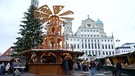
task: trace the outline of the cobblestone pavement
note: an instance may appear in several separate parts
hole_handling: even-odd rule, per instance
[[[72,75],[56,75],[59,76],[91,76],[91,72],[89,71],[83,72],[85,71],[74,71],[76,72]],[[102,71],[96,71],[96,72],[95,76],[112,76],[112,72],[110,71],[106,71],[108,72],[104,71],[100,70]],[[26,72],[24,72],[20,74],[22,75],[20,76],[57,76],[55,75],[37,75]],[[13,74],[9,74],[7,75],[0,75],[3,76],[13,76]],[[123,74],[121,75],[123,76],[127,76],[129,75]]]

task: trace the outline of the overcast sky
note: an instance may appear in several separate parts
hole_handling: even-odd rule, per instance
[[[120,44],[123,44],[127,42],[135,42],[135,35],[134,37],[135,29],[135,0],[39,0],[39,7],[45,4],[47,4],[50,8],[51,10],[53,5],[62,5],[66,6],[64,8],[61,12],[63,12],[67,10],[72,10],[74,13],[73,17],[75,18],[73,21],[73,26],[72,24],[73,30],[74,34],[75,33],[77,29],[81,24],[82,20],[88,19],[87,18],[88,14],[90,18],[95,21],[99,18],[104,24],[104,29],[107,35],[110,36],[112,32],[116,41],[117,37],[120,41],[119,45]],[[17,41],[16,40],[15,38],[19,36],[17,33],[18,32],[20,27],[19,26],[21,23],[22,19],[24,16],[24,14],[22,13],[26,12],[29,7],[31,3],[31,0],[0,0],[0,52],[2,53],[6,51],[10,46],[13,46],[13,43]],[[116,44],[117,46],[117,43]]]

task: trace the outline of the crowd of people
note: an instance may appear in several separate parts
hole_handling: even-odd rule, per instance
[[[13,71],[11,67],[13,66],[9,63],[11,62],[0,62],[0,75],[7,74],[10,72],[14,72]]]
[[[13,74],[15,76],[20,76],[22,69],[18,68],[14,68],[16,67],[20,67],[19,66],[15,61],[10,61],[6,62],[0,62],[0,76],[2,75]],[[25,71],[28,71],[26,67],[28,66],[26,64],[25,66]]]
[[[104,64],[102,64],[98,61],[94,61],[94,59],[91,59],[90,62],[86,61],[86,60],[82,62],[77,61],[73,61],[72,57],[73,56],[69,55],[64,54],[62,57],[62,61],[64,70],[64,74],[67,75],[72,75],[72,72],[74,68],[76,72],[77,71],[91,71],[91,76],[94,76],[95,75],[95,71],[98,70],[102,69],[101,68],[105,70],[106,71],[108,71],[107,65],[106,61]],[[21,72],[21,70],[17,68],[13,68],[19,65],[14,61],[12,62],[0,62],[0,75],[6,74],[10,74],[9,73],[14,75],[15,76],[20,76]],[[116,76],[116,74],[119,76],[121,76],[121,72],[122,66],[120,61],[118,59],[118,64],[117,62],[116,66],[112,71],[112,75],[115,76]],[[28,71],[28,64],[26,63],[25,67],[25,71]],[[104,69],[103,67],[104,65]]]
[[[106,62],[104,62],[104,64],[99,63],[101,62],[95,61],[93,59],[91,60],[89,61],[91,62],[86,61],[86,60],[82,62],[76,62],[74,65],[74,69],[77,71],[91,71],[91,76],[94,76],[95,75],[95,71],[99,71],[101,69],[105,70],[103,71],[108,71],[109,70]],[[114,68],[112,71],[112,76],[118,76],[116,75],[121,76],[121,72],[122,66],[120,61],[118,59],[117,65],[116,63],[116,67],[112,67]]]

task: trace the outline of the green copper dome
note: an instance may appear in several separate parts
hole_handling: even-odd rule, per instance
[[[98,19],[96,22],[96,25],[100,24],[104,24],[103,23],[102,21]]]

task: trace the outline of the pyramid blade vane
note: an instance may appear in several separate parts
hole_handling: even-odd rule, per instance
[[[53,8],[54,14],[58,14],[64,7],[65,6],[59,5],[54,5]]]
[[[52,15],[52,13],[50,9],[47,5],[44,5],[39,8],[38,9],[38,10],[43,12],[49,15]]]
[[[70,10],[67,11],[60,14],[58,15],[61,16],[70,15],[75,14]]]
[[[49,15],[41,11],[35,10],[34,13],[34,17],[37,17],[35,18],[39,17],[43,17],[48,18],[49,16]]]
[[[49,19],[48,18],[38,17],[36,18],[43,23],[47,22]]]
[[[75,18],[67,17],[59,17],[62,19],[69,20],[73,20]]]

